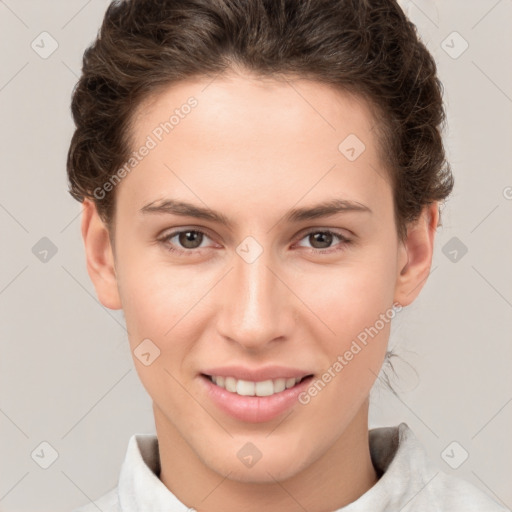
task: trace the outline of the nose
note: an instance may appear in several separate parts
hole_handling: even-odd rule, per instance
[[[233,258],[233,268],[225,278],[219,290],[218,327],[220,334],[226,339],[237,343],[247,350],[260,350],[272,342],[281,341],[289,336],[293,325],[293,310],[294,304],[292,291],[286,285],[286,276],[280,271],[270,250],[264,250],[254,261],[246,260],[237,253]]]

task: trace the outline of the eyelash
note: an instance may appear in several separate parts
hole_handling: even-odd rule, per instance
[[[310,253],[324,255],[335,253],[344,250],[346,246],[352,243],[352,240],[340,234],[328,229],[313,229],[303,235],[300,241],[312,234],[320,233],[332,235],[336,237],[340,240],[339,248],[316,249],[312,248],[309,249]],[[188,232],[199,233],[209,238],[210,238],[207,233],[199,229],[184,229],[171,232],[158,240],[166,245],[166,250],[173,253],[177,253],[179,255],[193,256],[202,250],[198,248],[194,249],[177,249],[170,245],[169,241],[177,235]]]

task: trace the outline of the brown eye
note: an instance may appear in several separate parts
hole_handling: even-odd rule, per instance
[[[317,254],[329,254],[346,248],[351,243],[350,239],[339,233],[334,232],[328,229],[322,230],[317,229],[305,234],[301,240],[302,241],[306,240],[310,244],[309,248],[310,252]],[[339,243],[333,243],[337,239]],[[303,247],[305,245],[298,244]]]
[[[180,245],[184,248],[190,249],[194,249],[198,248],[201,244],[203,237],[203,233],[198,231],[194,231],[183,231],[178,234],[178,240]]]
[[[333,240],[333,235],[328,232],[316,232],[309,234],[309,240],[313,248],[320,249],[324,249],[330,247]]]
[[[209,239],[208,235],[199,230],[185,229],[183,230],[176,230],[164,236],[158,240],[163,244],[164,244],[166,249],[172,252],[185,255],[192,255],[196,254],[206,247],[202,244],[205,238]]]

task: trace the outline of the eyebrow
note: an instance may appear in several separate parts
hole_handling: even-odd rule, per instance
[[[159,201],[154,201],[142,207],[139,211],[143,214],[171,214],[181,216],[193,217],[210,221],[224,225],[229,228],[233,228],[233,222],[222,213],[206,208],[182,201],[170,199]],[[313,206],[293,209],[286,213],[284,217],[284,221],[290,223],[294,223],[326,217],[341,213],[352,212],[360,212],[373,213],[369,207],[359,202],[341,199],[332,199]]]

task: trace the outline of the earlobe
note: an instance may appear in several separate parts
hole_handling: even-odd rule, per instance
[[[432,262],[435,235],[439,219],[438,203],[435,202],[430,205],[425,207],[417,221],[408,227],[407,238],[399,247],[400,254],[398,260],[398,273],[396,283],[394,301],[404,306],[406,306],[413,302],[420,292],[429,275]]]
[[[118,287],[118,283],[115,269],[113,252],[109,236],[108,230],[98,213],[95,204],[88,199],[84,199],[81,228],[82,236],[85,248],[87,269],[88,273],[95,288],[97,296],[100,302],[106,307],[113,310],[122,308]]]

